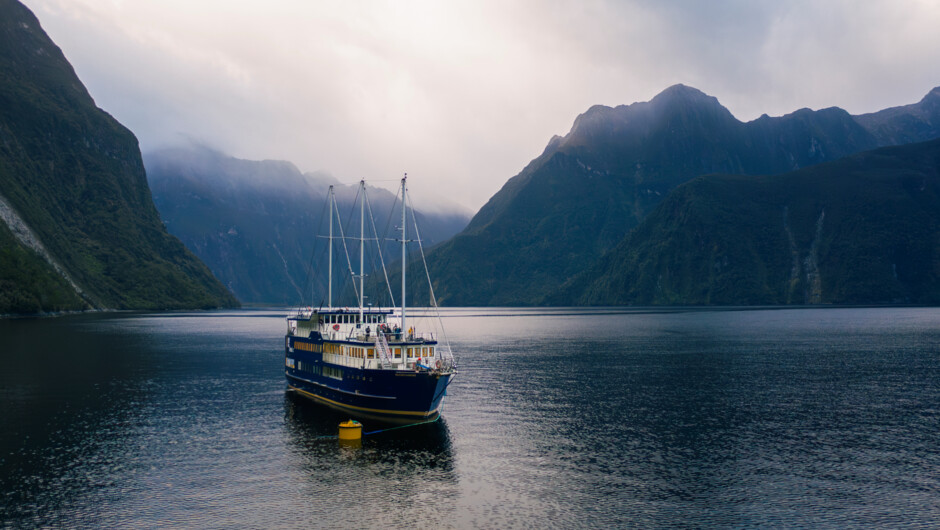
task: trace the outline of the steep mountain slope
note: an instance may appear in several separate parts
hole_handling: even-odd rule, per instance
[[[482,208],[463,232],[433,251],[429,257],[439,301],[448,305],[535,304],[597,259],[619,241],[676,186],[702,174],[719,172],[738,174],[776,174],[834,159],[879,146],[879,139],[842,109],[802,110],[777,118],[764,116],[747,124],[737,120],[715,99],[687,86],[674,85],[648,102],[610,108],[596,105],[577,118],[568,136],[553,138],[543,153],[512,179]]]
[[[0,307],[0,313],[93,308],[142,308],[149,309],[233,306],[238,302],[182,244],[164,230],[152,202],[135,136],[106,113],[98,109],[58,47],[46,36],[34,14],[15,0],[0,0],[0,194],[6,201],[8,217],[22,221],[44,248],[45,258],[7,228],[0,239],[4,261],[0,267],[0,283],[15,285],[20,294]],[[13,270],[12,259],[28,261],[38,275],[29,274],[33,287]],[[60,275],[55,266],[65,272],[82,293],[79,300],[74,287],[51,277]]]
[[[754,177],[715,175],[700,177],[679,187],[621,243],[588,271],[573,280],[547,302],[595,305],[705,304],[940,303],[940,139],[928,142],[880,149],[781,175]]]
[[[345,186],[326,176],[303,174],[290,162],[240,160],[204,147],[190,146],[162,150],[143,155],[155,203],[170,232],[180,238],[243,302],[289,305],[311,300],[312,284],[321,285],[326,279],[310,276],[311,260],[316,259],[317,271],[325,266],[322,240],[317,246],[317,235],[326,234],[325,197],[329,185],[334,185],[345,228],[350,233],[358,234],[358,215],[346,218],[357,193],[357,186]],[[466,226],[469,217],[462,214],[419,214],[425,245],[432,245],[448,238]],[[395,197],[389,191],[369,186],[368,191],[379,232],[385,230]],[[345,277],[344,268],[337,268],[337,278]]]

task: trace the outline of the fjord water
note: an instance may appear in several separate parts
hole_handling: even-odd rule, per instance
[[[107,314],[0,321],[0,426],[0,526],[209,527],[335,527],[828,526],[931,526],[940,519],[940,310],[931,308],[831,308],[762,310],[446,310],[443,320],[462,370],[450,389],[440,422],[367,436],[360,447],[343,447],[330,438],[343,417],[286,394],[283,372],[284,311],[252,310],[201,313]]]

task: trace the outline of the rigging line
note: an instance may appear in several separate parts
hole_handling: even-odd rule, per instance
[[[398,202],[398,198],[400,193],[400,187],[399,187],[389,210],[389,214],[385,228],[383,232],[383,238],[386,242],[390,241],[394,241],[394,239],[389,239],[388,236],[394,214],[396,213],[396,206]],[[380,252],[384,254],[387,249],[385,245],[380,245]],[[387,278],[386,277],[387,286],[391,295],[392,291],[393,291]],[[391,307],[395,307],[394,297],[392,294],[391,299]],[[376,231],[376,236],[378,239],[378,235]]]
[[[396,206],[399,200],[400,189],[396,194],[390,209],[389,210],[389,214],[383,236],[387,241],[397,241],[394,239],[389,239],[387,236],[392,223],[392,219],[396,212]]]
[[[384,258],[382,251],[381,244],[377,242],[378,253],[386,283],[390,296],[391,306],[395,307],[395,302],[390,283]],[[378,242],[378,236],[375,224],[371,201],[367,193],[364,194],[368,206],[370,221],[376,240]]]
[[[415,230],[415,234],[429,287],[430,303],[432,304],[440,326],[442,336],[448,352],[453,361],[454,357],[440,314],[440,310],[434,292],[430,276],[429,269],[423,249],[422,239],[419,231],[414,208],[412,203],[411,213]]]
[[[339,225],[340,235],[343,242],[343,246],[346,259],[347,260],[348,270],[350,274],[350,278],[354,276],[354,274],[347,246],[341,218],[340,219],[337,210],[337,220]],[[359,294],[358,289],[354,281],[353,280],[352,285],[357,303],[354,305],[358,305]],[[350,215],[347,221],[348,225],[351,226],[352,220],[351,222],[354,207],[350,211]],[[354,205],[359,197],[359,191],[357,190],[353,204]],[[345,280],[344,285],[345,287]]]
[[[317,253],[317,246],[314,244],[310,250],[310,259],[306,268],[305,277],[303,287],[301,294],[300,307],[305,306],[306,294],[311,286],[313,274],[312,275],[313,265],[319,256]],[[325,215],[325,211],[329,201],[329,198],[327,197],[321,209],[318,222],[316,226],[316,230],[318,233],[322,226]],[[311,296],[311,304],[313,300]]]
[[[323,255],[334,252],[330,241],[326,246],[319,247],[314,243],[314,249],[319,248],[318,253],[308,266],[308,274],[312,276],[311,285],[315,282],[320,294],[319,306],[323,306],[325,295],[323,294],[329,291],[329,283],[330,271],[328,270],[325,278],[321,271],[329,268],[330,259],[327,259],[327,264],[323,264]],[[321,216],[316,231],[318,233],[322,231],[324,222],[328,217],[321,212]],[[329,208],[329,215],[332,216],[332,205],[328,195],[325,202],[324,209]],[[312,293],[314,288],[305,285],[305,290],[310,288]],[[314,269],[315,264],[322,264]],[[313,273],[316,269],[317,274]],[[313,297],[310,301],[313,302]]]

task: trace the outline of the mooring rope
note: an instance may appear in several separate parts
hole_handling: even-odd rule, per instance
[[[372,435],[395,430],[427,424],[434,423],[441,419],[439,414],[435,419],[404,425],[362,433],[362,436]],[[315,436],[314,440],[338,440],[338,434],[336,435]]]

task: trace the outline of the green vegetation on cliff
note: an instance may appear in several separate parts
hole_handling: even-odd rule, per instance
[[[679,187],[622,242],[590,269],[570,282],[546,301],[590,305],[715,304],[793,304],[940,303],[940,140],[880,149],[782,175],[754,177],[726,175],[703,176]]]
[[[0,312],[25,314],[54,311],[56,312],[81,310],[86,308],[86,304],[64,279],[40,256],[34,251],[20,244],[4,223],[0,223]]]
[[[181,243],[166,232],[153,205],[136,137],[108,114],[98,109],[58,47],[48,37],[31,11],[15,0],[0,0],[0,193],[84,293],[85,304],[95,308],[138,309],[199,308],[237,305],[237,301]],[[0,313],[73,308],[66,284],[45,279],[49,269],[27,282],[9,259],[27,260],[34,271],[43,269],[7,230],[1,241],[4,261],[0,266],[0,282],[17,287],[18,296],[4,296]],[[37,305],[17,300],[37,300]]]
[[[573,297],[566,299],[553,295],[560,286],[588,268],[620,242],[678,186],[701,175],[718,173],[742,175],[780,174],[894,143],[935,139],[940,121],[940,90],[933,90],[918,103],[856,118],[838,107],[815,111],[802,109],[781,117],[763,116],[746,124],[738,120],[714,98],[690,87],[675,85],[648,101],[615,107],[595,106],[578,117],[568,135],[551,139],[543,153],[503,186],[471,221],[465,230],[431,252],[428,257],[439,300],[446,305],[526,305],[542,303],[547,297],[559,304],[576,304],[582,295],[566,289]],[[659,235],[686,239],[687,233]],[[735,180],[746,187],[748,178]]]

